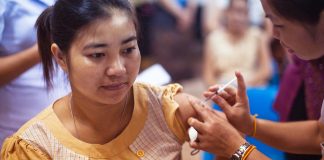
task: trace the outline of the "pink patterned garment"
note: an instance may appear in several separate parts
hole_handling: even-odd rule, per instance
[[[300,87],[304,84],[305,96],[305,100],[308,120],[309,119],[317,120],[320,116],[321,106],[322,101],[324,98],[324,57],[314,60],[310,61],[306,61],[296,58],[298,57],[293,57],[293,63],[289,64],[287,68],[281,81],[280,87],[274,106],[279,113],[281,121],[287,121]]]

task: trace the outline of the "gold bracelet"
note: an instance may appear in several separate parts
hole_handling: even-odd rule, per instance
[[[256,146],[252,145],[250,145],[247,150],[244,154],[242,158],[242,160],[246,160],[247,158],[251,153],[255,148],[256,150]]]
[[[256,133],[257,123],[257,118],[255,118],[259,115],[258,114],[254,114],[253,117],[253,130],[252,137],[255,137]]]

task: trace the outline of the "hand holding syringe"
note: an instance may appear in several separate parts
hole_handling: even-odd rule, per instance
[[[237,79],[236,77],[234,78],[227,83],[221,87],[211,96],[207,98],[203,101],[201,101],[201,104],[204,106],[206,106],[206,103],[214,97],[215,95],[220,93],[221,92],[232,83]],[[191,142],[197,141],[196,140],[198,136],[198,132],[192,127],[191,126],[188,130],[188,134],[190,139],[190,143]],[[194,155],[198,153],[200,151],[195,149],[191,153],[191,155]]]
[[[229,86],[229,85],[235,81],[236,81],[237,78],[235,76],[234,78],[221,87],[211,96],[207,98],[203,101],[201,103],[205,105],[206,105],[207,102],[212,99],[215,95],[220,93],[220,92],[224,91],[225,88]]]

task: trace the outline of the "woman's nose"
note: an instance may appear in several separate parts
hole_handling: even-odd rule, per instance
[[[118,57],[119,58],[115,58],[110,65],[108,65],[106,73],[109,76],[119,76],[125,73],[126,71],[126,69],[124,65],[124,60],[122,58]]]

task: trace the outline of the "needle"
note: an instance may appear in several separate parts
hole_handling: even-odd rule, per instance
[[[220,88],[215,92],[214,93],[213,95],[205,99],[205,100],[201,103],[206,104],[206,102],[213,98],[215,95],[221,92],[232,83],[238,78],[234,77],[233,79],[228,82]]]

